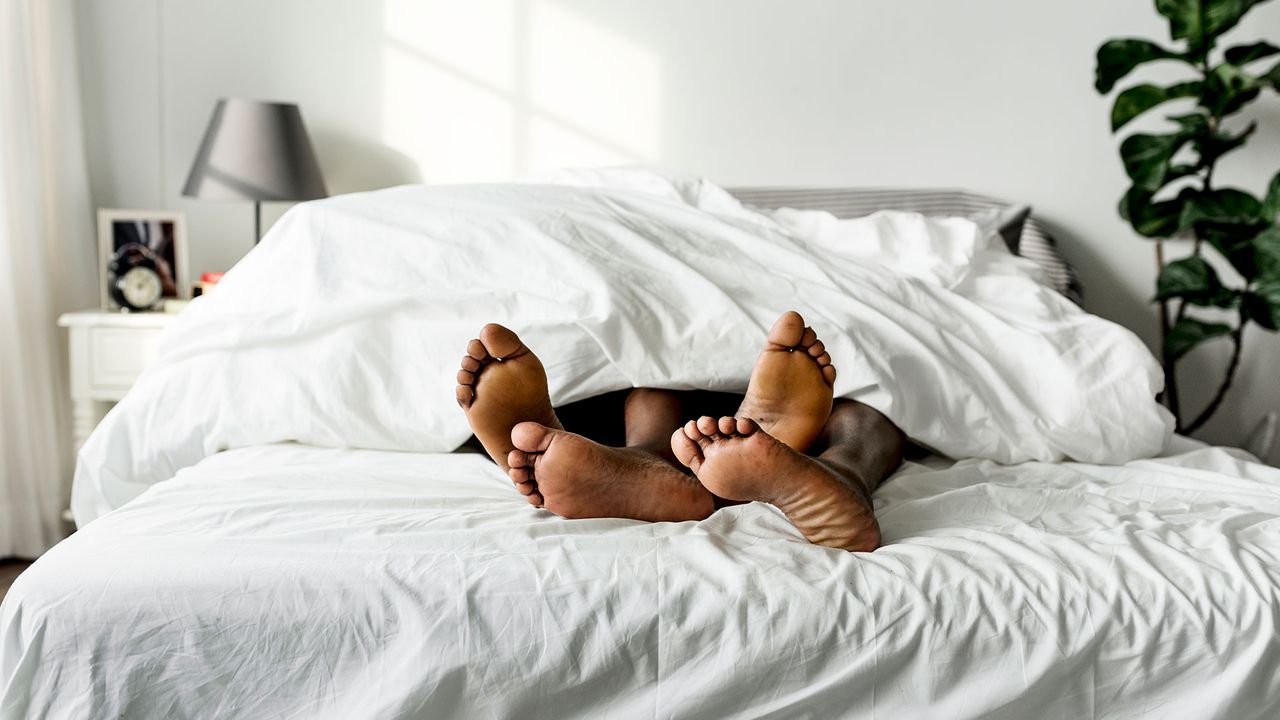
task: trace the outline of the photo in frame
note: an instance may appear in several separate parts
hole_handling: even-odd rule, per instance
[[[190,299],[190,291],[185,214],[179,211],[100,208],[97,213],[98,225],[100,297],[103,309],[116,310],[121,308],[109,291],[114,280],[109,269],[113,260],[123,254],[144,255],[151,260],[160,279],[162,299]]]

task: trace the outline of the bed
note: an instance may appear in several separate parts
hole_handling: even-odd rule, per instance
[[[748,206],[711,185],[640,171],[622,177],[585,173],[551,186],[402,189],[299,206],[229,275],[226,295],[193,305],[170,337],[169,351],[97,430],[81,454],[73,505],[82,528],[19,577],[0,611],[0,717],[495,717],[1274,717],[1280,710],[1280,473],[1239,452],[1174,437],[1152,396],[1159,370],[1131,334],[1083,313],[1026,265],[974,251],[973,224],[940,220],[918,252],[878,249],[872,275],[832,258],[857,222],[776,211],[768,191],[736,193]],[[847,553],[809,545],[775,508],[759,503],[724,509],[697,524],[561,519],[528,506],[484,456],[453,451],[467,431],[438,377],[481,315],[513,316],[548,366],[557,403],[641,383],[732,390],[746,380],[758,331],[772,309],[743,280],[786,287],[809,318],[847,330],[827,344],[844,363],[837,393],[872,403],[938,453],[905,464],[874,496],[885,545],[874,553]],[[663,278],[645,271],[663,264],[700,270],[680,277],[702,303],[671,321]],[[907,216],[873,228],[877,237],[924,228]],[[500,227],[469,235],[455,229],[482,227],[502,207]],[[897,393],[888,376],[936,393]],[[690,361],[715,349],[719,363]]]

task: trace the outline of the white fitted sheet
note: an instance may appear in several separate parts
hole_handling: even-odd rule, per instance
[[[1280,712],[1280,472],[1210,449],[1119,466],[967,461],[948,467],[907,466],[875,494],[886,546],[872,554],[852,554],[809,545],[773,507],[758,503],[722,510],[703,522],[652,524],[619,520],[564,520],[528,506],[496,468],[481,456],[339,450],[282,444],[217,453],[88,526],[44,556],[17,581],[0,611],[0,717],[349,718],[1036,717],[1276,717]]]

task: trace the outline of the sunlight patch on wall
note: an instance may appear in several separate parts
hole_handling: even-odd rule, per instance
[[[384,30],[387,37],[466,76],[502,92],[514,91],[515,69],[514,65],[517,0],[386,0],[384,8]]]
[[[513,168],[512,135],[513,111],[509,102],[477,85],[425,62],[412,51],[393,45],[384,48],[383,67],[384,92],[382,128],[383,142],[417,162],[423,182],[463,182],[509,177]]]
[[[625,165],[644,163],[645,158],[630,151],[608,146],[567,128],[561,124],[534,118],[529,124],[528,171],[532,174],[546,173],[559,168]]]
[[[530,97],[534,106],[547,114],[536,118],[530,129],[530,166],[536,171],[564,165],[594,165],[650,161],[659,151],[661,106],[661,67],[657,55],[618,33],[599,26],[551,2],[532,3],[529,32]]]
[[[416,162],[424,182],[448,182],[509,179],[565,166],[625,164],[648,162],[659,153],[661,65],[656,55],[614,31],[598,26],[548,0],[385,0],[384,26],[382,126],[383,142]]]

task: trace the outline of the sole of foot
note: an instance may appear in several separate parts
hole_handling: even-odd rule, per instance
[[[746,393],[736,416],[754,419],[769,434],[792,449],[803,452],[809,448],[821,431],[831,411],[836,370],[829,354],[813,329],[806,326],[801,315],[792,310],[779,317],[770,330],[766,344],[755,364]]]
[[[491,457],[504,471],[508,470],[507,459],[512,449],[511,429],[521,422],[532,421],[557,429],[561,427],[549,398],[546,372],[540,360],[520,339],[516,333],[503,326],[490,323],[482,328],[478,337],[469,341],[457,375],[456,399],[466,415],[473,432]]]
[[[523,422],[512,428],[511,437],[514,447],[507,459],[509,475],[519,491],[532,503],[568,519],[609,517],[634,519],[654,522],[704,519],[714,511],[714,499],[697,481],[676,467],[650,453],[630,448],[614,448],[602,445],[576,434],[534,422]]]
[[[703,416],[678,430],[672,436],[672,449],[679,461],[689,467],[708,490],[721,498],[745,502],[762,501],[775,505],[809,541],[815,544],[856,552],[871,551],[880,545],[879,527],[868,499],[833,470],[817,459],[808,457],[776,439],[749,418]]]

